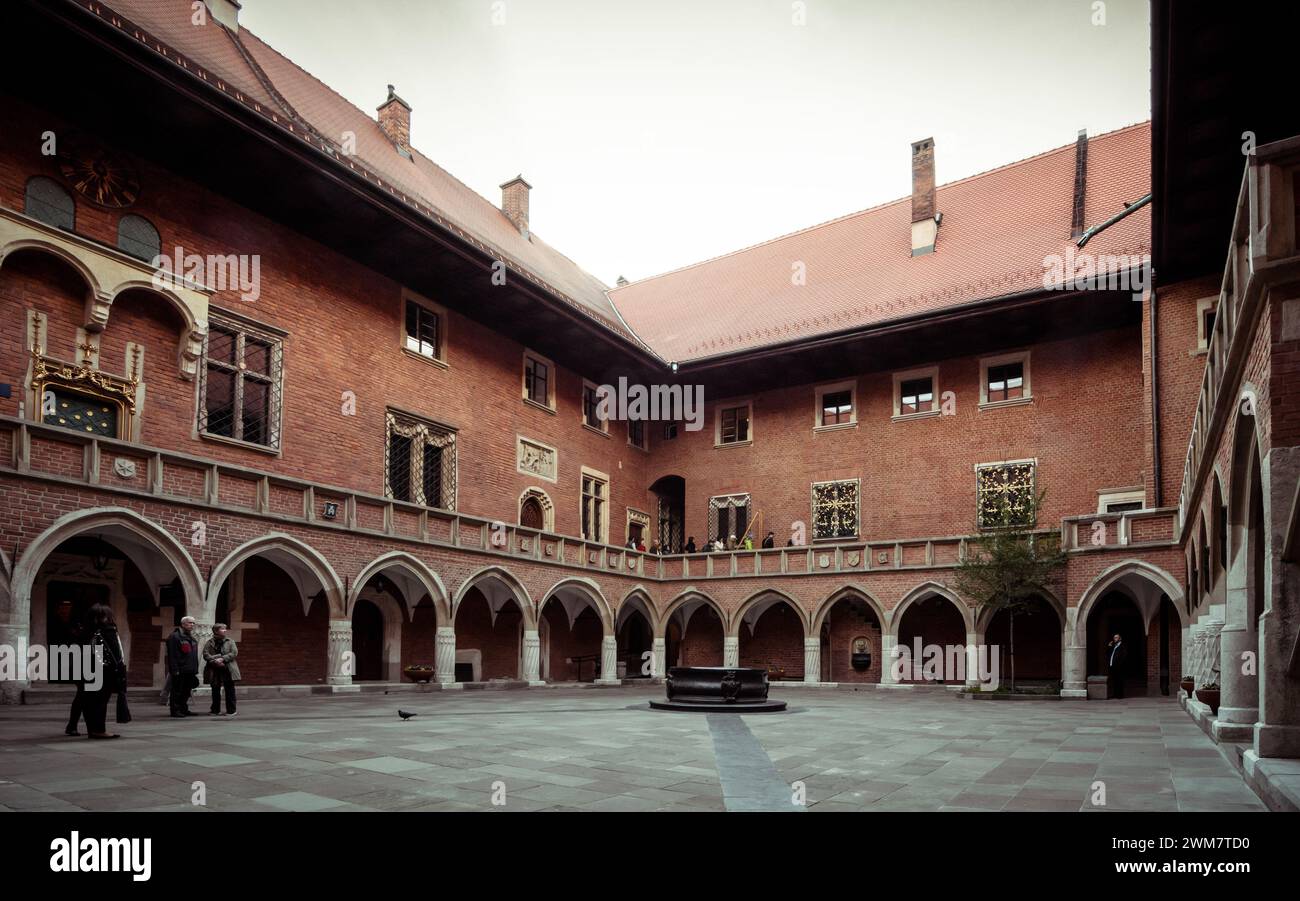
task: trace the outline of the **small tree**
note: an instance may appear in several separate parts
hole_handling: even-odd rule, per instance
[[[1049,589],[1067,558],[1061,548],[1059,532],[1036,533],[1035,528],[1046,494],[1004,492],[983,506],[978,527],[981,536],[968,542],[966,554],[956,570],[955,583],[959,592],[983,609],[991,609],[994,614],[1005,609],[1009,616],[1009,652],[1011,671],[1011,690],[1015,691],[1014,620],[1016,613],[1029,611]]]

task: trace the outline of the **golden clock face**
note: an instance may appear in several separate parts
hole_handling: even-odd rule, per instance
[[[135,202],[139,194],[139,184],[134,171],[129,165],[102,148],[83,143],[75,143],[60,151],[58,157],[60,168],[63,176],[77,192],[91,202],[103,207],[120,208],[129,206]]]

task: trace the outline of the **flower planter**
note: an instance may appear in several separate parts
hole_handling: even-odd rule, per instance
[[[1196,699],[1210,707],[1212,714],[1217,715],[1220,702],[1220,690],[1217,688],[1202,688],[1195,691]]]
[[[1194,683],[1194,679],[1190,678],[1184,678],[1180,684],[1181,689],[1184,691],[1189,699],[1193,697]]]
[[[418,683],[429,683],[434,677],[436,672],[434,667],[425,665],[415,665],[404,668],[403,673],[412,681]]]

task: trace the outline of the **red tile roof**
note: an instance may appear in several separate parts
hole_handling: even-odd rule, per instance
[[[1074,173],[1074,144],[937,188],[937,207],[943,216],[934,254],[910,256],[910,198],[904,198],[729,254],[612,290],[533,234],[525,239],[498,208],[417,151],[407,160],[384,135],[375,120],[241,26],[237,37],[211,19],[194,26],[190,0],[110,0],[107,6],[264,108],[263,115],[284,117],[338,150],[347,131],[355,135],[357,163],[606,327],[634,339],[666,360],[686,361],[810,337],[1029,290],[1042,284],[1045,258],[1069,247]],[[1085,225],[1102,222],[1150,191],[1150,125],[1142,122],[1089,140]],[[1084,248],[1090,253],[1147,255],[1150,243],[1149,205],[1099,234]],[[793,284],[792,264],[803,263],[807,284]]]
[[[912,258],[910,196],[691,266],[614,289],[609,294],[631,328],[663,357],[681,362],[880,323],[969,302],[1031,290],[1043,285],[1045,257],[1066,253],[1070,238],[1075,172],[1074,143],[937,188],[937,209],[942,215],[935,252]],[[1150,125],[1141,123],[1089,139],[1085,228],[1103,222],[1150,191]],[[1150,209],[1148,205],[1096,235],[1080,253],[1147,256],[1150,245]],[[793,264],[803,263],[807,284],[794,284]]]

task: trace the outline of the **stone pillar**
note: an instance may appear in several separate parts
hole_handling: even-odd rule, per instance
[[[1086,646],[1077,642],[1073,629],[1066,629],[1062,637],[1062,689],[1059,695],[1063,698],[1087,699]]]
[[[965,666],[964,683],[967,688],[976,688],[981,685],[980,674],[980,647],[984,636],[979,631],[969,631],[966,636]],[[989,661],[990,669],[996,665],[993,661]]]
[[[29,686],[26,677],[27,654],[29,646],[29,627],[27,623],[0,622],[0,646],[6,646],[14,655],[13,663],[16,669],[15,675],[19,678],[0,680],[0,705],[21,703],[22,692]]]
[[[1300,683],[1287,675],[1297,637],[1297,619],[1293,618],[1289,629],[1282,609],[1283,599],[1280,590],[1272,599],[1272,609],[1266,610],[1259,620],[1259,717],[1255,725],[1254,750],[1258,757],[1300,757]],[[1298,602],[1289,595],[1284,601],[1292,606]],[[1273,566],[1290,565],[1274,559]]]
[[[328,642],[328,673],[327,682],[331,685],[351,685],[355,671],[355,662],[352,650],[352,622],[347,619],[331,619],[329,623]]]
[[[666,674],[666,638],[654,638],[652,644],[651,667],[651,678],[658,680],[662,680]]]
[[[202,676],[205,664],[202,656],[203,650],[207,643],[213,636],[213,623],[204,623],[196,621],[192,633],[197,644],[199,659],[199,683],[192,692],[192,697],[211,697],[211,686],[203,683]]]
[[[1257,635],[1247,629],[1245,625],[1231,624],[1223,627],[1219,634],[1220,652],[1221,700],[1217,719],[1222,722],[1248,724],[1254,724],[1258,717],[1258,697],[1259,687],[1257,645]],[[1247,662],[1244,656],[1248,650],[1255,658],[1250,674],[1245,673]]]
[[[821,643],[819,638],[806,638],[804,642],[804,665],[805,671],[804,682],[815,683],[821,681]]]
[[[606,635],[602,637],[601,652],[601,672],[597,682],[604,684],[616,685],[621,683],[617,673],[617,646],[616,637],[612,635]]]
[[[455,683],[456,641],[454,628],[449,626],[439,626],[436,630],[435,670],[437,682],[442,685],[451,685]]]
[[[735,668],[739,666],[739,641],[738,636],[725,636],[723,648],[723,667]]]
[[[540,678],[540,643],[539,634],[536,629],[525,629],[523,633],[523,666],[522,679],[532,685],[544,685]]]
[[[897,684],[894,673],[895,664],[898,660],[894,652],[897,642],[896,636],[882,631],[881,640],[881,685],[892,685]]]

